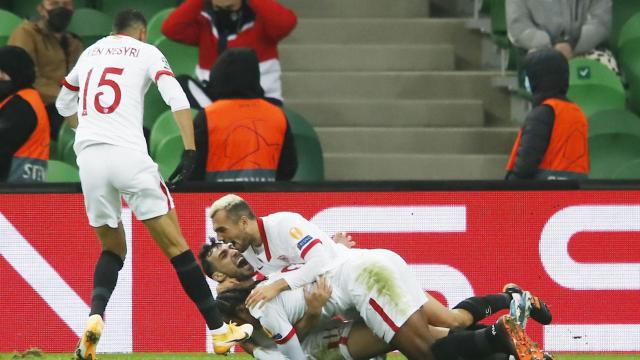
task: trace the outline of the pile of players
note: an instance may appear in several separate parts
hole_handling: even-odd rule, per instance
[[[404,260],[393,252],[381,249],[355,249],[351,237],[341,233],[331,238],[297,213],[280,212],[263,217],[256,217],[249,205],[240,197],[230,194],[215,201],[209,210],[218,242],[203,245],[199,255],[204,272],[219,283],[217,302],[227,320],[254,326],[252,338],[240,344],[257,359],[367,359],[385,356],[389,351],[398,350],[410,359],[506,359],[535,360],[552,359],[551,355],[543,352],[523,331],[529,316],[543,325],[551,323],[551,312],[541,300],[513,284],[507,284],[501,293],[468,298],[450,310],[422,290]],[[502,315],[492,326],[481,325],[479,321],[503,309],[510,309],[509,315]]]

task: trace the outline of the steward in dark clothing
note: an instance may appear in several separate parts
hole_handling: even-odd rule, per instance
[[[260,74],[257,56],[252,49],[226,49],[211,70],[210,82],[206,90],[213,103],[198,113],[194,121],[195,139],[198,158],[192,179],[212,181],[263,181],[290,180],[295,174],[297,163],[293,137],[286,117],[282,109],[264,99],[264,92],[260,85]]]
[[[34,64],[28,53],[20,47],[10,46],[0,47],[0,72],[4,73],[0,78],[0,182],[24,183],[41,182],[46,181],[47,162],[49,158],[50,132],[49,122],[44,103],[36,90],[32,88],[35,78]]]
[[[506,180],[525,179],[555,180],[572,179],[586,179],[589,173],[588,124],[585,115],[575,103],[569,101],[566,96],[569,85],[569,67],[566,58],[559,52],[553,49],[544,49],[529,54],[525,61],[526,74],[533,97],[533,109],[527,116],[525,122],[516,139],[507,167]]]

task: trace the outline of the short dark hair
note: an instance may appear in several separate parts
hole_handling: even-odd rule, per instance
[[[210,278],[216,270],[215,266],[210,262],[206,260],[209,253],[213,248],[220,246],[220,243],[205,243],[201,248],[198,257],[201,263],[202,268],[204,273]]]
[[[143,25],[146,29],[147,22],[143,14],[139,11],[131,9],[126,9],[128,10],[123,10],[116,14],[113,24],[113,30],[116,34],[127,30],[135,25]]]

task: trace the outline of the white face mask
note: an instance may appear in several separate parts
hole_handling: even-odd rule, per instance
[[[524,82],[524,86],[526,90],[530,93],[532,93],[531,85],[528,77],[529,76],[525,76]]]

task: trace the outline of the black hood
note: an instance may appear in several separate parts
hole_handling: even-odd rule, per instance
[[[525,60],[525,70],[530,83],[533,96],[533,103],[535,107],[550,98],[555,98],[566,99],[566,95],[569,87],[569,78],[570,74],[568,61],[561,53],[553,49],[543,49],[528,54]]]
[[[260,84],[260,73],[258,59],[254,50],[245,48],[232,48],[227,50],[218,58],[211,71],[207,91],[212,101],[220,99],[228,99],[241,98],[245,99],[256,98],[264,98],[264,91]]]
[[[239,10],[235,11],[225,10],[214,10],[213,6],[211,1],[205,1],[204,10],[210,17],[214,26],[220,35],[224,34],[228,35],[237,34],[244,25],[255,20],[255,14],[247,2],[247,0],[242,0],[242,4]]]
[[[0,69],[11,77],[14,91],[18,91],[22,89],[32,87],[35,80],[35,67],[30,55],[22,48],[14,46],[5,46],[0,48]]]

